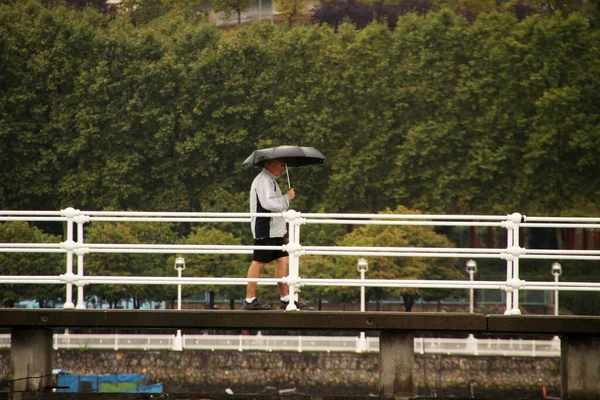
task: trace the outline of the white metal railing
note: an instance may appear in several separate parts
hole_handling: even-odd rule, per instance
[[[257,335],[183,335],[182,350],[233,351],[254,351],[277,352],[285,351],[302,352],[379,352],[379,338],[359,336],[295,336]],[[442,338],[414,338],[414,350],[416,354],[440,354],[460,356],[500,356],[523,357],[560,357],[560,339],[556,337],[550,340],[492,339],[478,339],[471,336],[464,339]],[[94,349],[117,350],[123,349],[142,350],[178,350],[176,335],[160,334],[143,335],[129,334],[54,334],[53,343],[54,349]],[[10,334],[0,334],[0,348],[10,348]]]
[[[493,289],[506,291],[506,314],[519,314],[519,291],[524,289],[554,291],[600,291],[600,282],[534,282],[520,279],[519,259],[558,260],[562,259],[585,260],[600,260],[600,250],[567,250],[527,249],[519,246],[519,233],[521,228],[577,228],[600,229],[600,218],[529,217],[516,213],[504,216],[482,215],[365,214],[334,214],[302,213],[291,210],[281,213],[217,213],[161,212],[82,211],[70,208],[59,211],[0,211],[0,221],[54,221],[66,223],[66,241],[59,243],[0,243],[0,252],[41,252],[66,254],[66,272],[58,276],[1,275],[0,283],[27,284],[66,284],[66,298],[64,308],[85,308],[84,286],[95,284],[192,285],[245,285],[250,281],[271,285],[282,282],[288,285],[291,297],[297,299],[297,292],[301,286],[399,287],[470,289]],[[252,279],[244,278],[186,277],[88,276],[84,275],[84,256],[91,253],[249,254],[266,246],[143,244],[101,244],[84,242],[83,225],[93,221],[181,222],[205,223],[222,222],[250,223],[250,216],[283,217],[289,224],[289,243],[280,247],[290,255],[289,276],[278,279],[268,278]],[[498,259],[506,262],[506,279],[502,281],[343,279],[318,279],[300,276],[300,258],[310,255],[417,257],[444,257],[478,259]],[[301,226],[306,224],[324,224],[452,226],[499,227],[506,229],[506,248],[356,247],[328,246],[302,246],[300,240]],[[77,304],[73,303],[73,286],[77,287]],[[295,302],[290,302],[287,311],[296,310]],[[76,258],[78,271],[73,271]],[[77,233],[75,238],[75,224],[77,224]]]

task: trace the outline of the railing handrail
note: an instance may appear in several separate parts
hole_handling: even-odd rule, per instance
[[[226,350],[279,352],[284,351],[307,352],[379,352],[379,337],[339,336],[318,336],[298,335],[294,336],[272,335],[228,335],[184,334],[182,338],[182,350],[199,350],[222,351]],[[433,354],[483,356],[537,357],[560,357],[560,341],[557,337],[549,340],[480,339],[470,336],[466,338],[414,338],[414,351],[418,354]],[[54,349],[92,349],[173,350],[176,344],[177,336],[173,334],[84,334],[62,333],[53,336]],[[0,334],[0,347],[10,347],[11,334]]]
[[[527,249],[519,247],[519,232],[521,227],[600,228],[600,218],[564,217],[529,217],[516,213],[505,215],[438,215],[416,214],[346,214],[302,213],[292,210],[279,213],[173,212],[95,211],[82,211],[70,207],[59,211],[0,211],[0,221],[66,221],[66,240],[58,244],[38,243],[0,243],[0,252],[28,252],[67,253],[66,273],[58,276],[0,276],[0,283],[39,284],[66,284],[65,308],[73,308],[73,285],[77,286],[77,308],[85,308],[83,290],[86,285],[110,283],[133,284],[161,284],[186,285],[219,284],[244,285],[251,281],[273,285],[283,282],[289,286],[290,295],[294,298],[301,285],[320,285],[436,288],[491,289],[505,290],[506,296],[506,314],[520,314],[518,290],[589,291],[600,291],[600,284],[580,282],[526,282],[519,277],[519,259],[555,260],[560,259],[589,260],[600,260],[600,251],[595,250]],[[252,216],[283,217],[289,224],[289,243],[280,247],[290,255],[289,275],[278,280],[266,278],[254,280],[239,278],[186,277],[182,278],[160,277],[160,283],[153,277],[121,277],[85,276],[83,266],[85,255],[90,253],[247,254],[265,246],[221,245],[135,244],[100,244],[84,242],[83,224],[93,221],[190,222],[230,222],[247,223]],[[438,281],[416,280],[332,279],[302,278],[299,273],[299,258],[308,255],[334,255],[357,256],[476,258],[497,259],[506,261],[506,281],[472,281],[450,280]],[[507,232],[506,247],[486,249],[478,248],[381,247],[301,246],[300,229],[303,224],[364,224],[419,226],[484,226],[505,228]],[[77,262],[77,273],[73,270],[75,258]],[[290,302],[289,310],[295,309],[294,302]],[[74,224],[80,228],[74,235]]]

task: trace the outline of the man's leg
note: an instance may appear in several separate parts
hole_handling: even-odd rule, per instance
[[[282,278],[288,276],[289,256],[285,256],[277,259],[276,261],[276,265],[275,278]],[[281,299],[289,294],[288,285],[282,282],[278,282],[278,287]]]
[[[266,264],[261,262],[256,261],[252,261],[252,262],[248,270],[247,278],[260,278],[260,273],[262,269]],[[252,298],[256,297],[257,282],[248,282],[247,287],[247,291],[246,298]]]

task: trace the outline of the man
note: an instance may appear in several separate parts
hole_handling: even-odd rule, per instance
[[[253,181],[250,194],[250,212],[255,213],[283,212],[289,208],[290,201],[296,197],[293,187],[283,195],[276,181],[281,175],[285,169],[285,163],[283,159],[273,159],[266,162],[263,169]],[[283,246],[284,242],[284,237],[287,232],[286,221],[280,217],[252,217],[251,226],[255,245]],[[289,257],[287,253],[278,248],[271,250],[255,250],[253,254],[253,260],[248,270],[247,278],[259,278],[263,267],[272,261],[276,262],[275,278],[281,278],[287,276],[288,272]],[[256,297],[257,282],[248,282],[246,298],[243,303],[243,310],[269,310],[272,306],[260,302]],[[286,309],[289,302],[288,286],[283,283],[277,283],[280,295],[280,309]]]

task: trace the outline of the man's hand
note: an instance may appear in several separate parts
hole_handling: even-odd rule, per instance
[[[289,198],[291,200],[295,198],[295,193],[294,188],[289,189],[286,193],[286,194]]]

